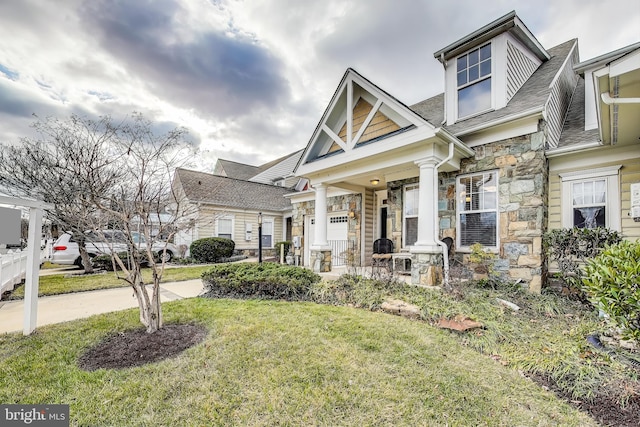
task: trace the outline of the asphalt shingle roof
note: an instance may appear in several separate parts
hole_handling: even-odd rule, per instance
[[[246,180],[254,176],[260,172],[260,167],[245,164],[223,159],[218,159],[218,164],[224,173],[225,174],[220,176],[226,176],[232,178]]]
[[[506,107],[456,122],[452,125],[444,127],[454,135],[462,133],[486,122],[492,121],[538,107],[543,107],[550,95],[550,84],[558,72],[577,40],[573,39],[548,50],[551,58],[540,66],[518,91],[509,102]],[[409,107],[436,127],[440,127],[444,117],[444,95],[440,94]]]
[[[225,207],[258,210],[284,211],[291,208],[290,200],[282,196],[291,193],[291,189],[237,179],[195,171],[180,168],[176,170],[176,175],[188,199],[193,202],[203,202]]]
[[[579,78],[566,118],[558,146],[558,148],[592,142],[596,142],[600,140],[599,130],[597,128],[585,131],[585,83],[583,78]]]

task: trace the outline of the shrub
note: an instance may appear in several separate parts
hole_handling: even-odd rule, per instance
[[[312,287],[310,299],[314,302],[322,304],[339,305],[349,305],[354,307],[363,308],[374,310],[380,307],[380,306],[388,296],[406,288],[405,283],[391,277],[383,279],[373,278],[366,278],[362,276],[350,274],[345,274],[340,276],[337,280],[319,282]]]
[[[588,260],[585,269],[585,276],[583,280],[583,289],[592,301],[601,310],[608,315],[615,324],[623,329],[623,336],[640,342],[640,242],[632,243],[628,241],[624,241],[617,244],[610,246],[592,260]]]
[[[287,266],[274,263],[234,263],[216,265],[202,275],[205,291],[203,296],[217,298],[223,297],[240,298],[256,298],[294,300],[308,300],[311,286],[320,281],[320,276],[309,270],[299,267]]]
[[[276,257],[277,258],[279,259],[281,251],[281,246],[284,246],[284,255],[286,256],[289,252],[291,248],[291,242],[289,241],[282,241],[280,242],[276,242],[274,245]]]
[[[220,261],[221,259],[231,257],[235,248],[235,243],[233,240],[219,237],[211,237],[197,240],[192,243],[190,247],[190,256],[200,262],[210,263]]]
[[[111,255],[105,254],[94,256],[91,260],[92,264],[95,269],[100,269],[108,271],[114,271],[114,262]],[[149,262],[146,251],[142,250],[138,251],[142,266],[148,266]],[[128,252],[119,252],[118,255],[125,265],[128,265],[129,261]],[[160,257],[158,253],[153,253],[154,259],[156,262],[160,262]],[[118,267],[117,262],[115,265],[117,269]]]
[[[562,274],[561,278],[565,286],[572,292],[579,291],[582,287],[583,272],[582,267],[587,259],[597,256],[606,246],[618,243],[622,240],[618,232],[604,228],[573,228],[569,229],[558,229],[550,231],[543,236],[543,244],[550,261],[556,262]]]

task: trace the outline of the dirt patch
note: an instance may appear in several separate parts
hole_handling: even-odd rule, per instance
[[[640,395],[633,395],[629,397],[624,406],[619,405],[621,397],[615,393],[602,394],[592,401],[578,401],[574,400],[568,395],[560,390],[552,379],[536,374],[529,374],[530,378],[543,387],[552,391],[559,397],[577,409],[590,415],[591,417],[604,426],[629,427],[636,427],[640,425]]]
[[[119,333],[107,338],[97,345],[89,350],[79,358],[78,364],[81,369],[92,371],[103,368],[108,369],[115,369],[139,366],[149,363],[156,362],[174,356],[187,349],[203,341],[207,334],[207,330],[204,326],[193,324],[170,324],[151,334],[147,333],[144,328]]]

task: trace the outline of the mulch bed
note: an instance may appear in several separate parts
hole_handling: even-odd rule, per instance
[[[89,371],[94,371],[98,369],[117,369],[138,366],[162,360],[174,356],[187,349],[203,341],[207,335],[207,330],[203,325],[189,324],[171,324],[163,326],[160,330],[150,334],[143,328],[119,333],[107,338],[97,345],[89,350],[78,359],[79,368]]]
[[[619,396],[614,393],[604,394],[591,401],[580,401],[572,400],[571,396],[564,393],[557,387],[552,379],[541,375],[529,374],[528,376],[534,381],[540,385],[552,391],[559,397],[577,409],[590,415],[591,417],[604,426],[619,427],[636,427],[640,426],[640,396],[636,395],[631,396],[622,408],[619,402]]]

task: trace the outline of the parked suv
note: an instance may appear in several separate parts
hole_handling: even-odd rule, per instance
[[[114,230],[102,230],[103,237],[96,232],[87,232],[85,245],[88,253],[91,258],[98,255],[106,254],[110,254],[112,250],[117,253],[127,251],[127,247],[125,235],[122,231]],[[51,259],[52,263],[64,265],[75,265],[82,266],[78,244],[74,238],[70,233],[63,233],[53,245],[53,253]],[[152,246],[152,251],[162,257],[164,253],[164,261],[167,262],[178,256],[179,252],[176,246],[170,243],[162,241],[155,241]],[[132,235],[134,241],[141,250],[147,247],[144,235],[134,232]],[[105,239],[110,243],[106,244]]]

